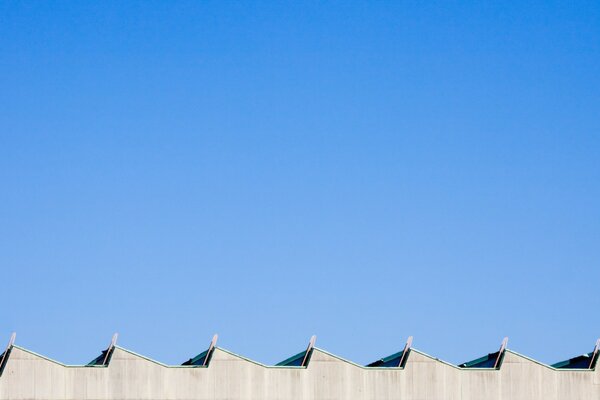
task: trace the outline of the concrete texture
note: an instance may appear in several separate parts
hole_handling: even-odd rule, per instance
[[[216,347],[209,367],[167,366],[116,346],[108,367],[67,366],[14,345],[0,380],[0,400],[36,400],[49,399],[72,400],[155,400],[252,399],[260,400],[279,399],[334,399],[389,400],[393,399],[432,400],[600,400],[600,370],[558,370],[508,350],[499,369],[463,369],[433,358],[415,349],[411,350],[405,368],[367,368],[342,359],[319,349],[314,350],[308,367],[279,367],[265,366]]]

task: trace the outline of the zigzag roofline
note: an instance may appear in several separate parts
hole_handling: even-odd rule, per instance
[[[103,366],[91,366],[83,364],[66,364],[31,350],[15,344],[13,347],[41,358],[52,363],[68,368],[108,368],[110,364]],[[275,365],[268,365],[241,355],[221,347],[215,347],[215,348],[228,354],[248,362],[265,368],[276,369],[304,369],[307,367],[297,366]],[[365,370],[381,369],[400,370],[406,369],[403,367],[370,367],[362,365],[323,349],[316,347],[313,349],[353,366]],[[411,350],[425,357],[462,371],[480,371],[484,370],[495,371],[503,367],[501,364],[496,368],[480,368],[474,369],[461,367],[433,356],[413,347]],[[556,368],[550,365],[515,351],[507,348],[505,351],[551,370],[556,371],[595,371],[597,367],[590,369],[582,369]],[[156,360],[126,348],[116,345],[115,348],[166,368],[198,368],[198,366],[188,365],[169,365]]]

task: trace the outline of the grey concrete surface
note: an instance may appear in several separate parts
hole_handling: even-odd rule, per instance
[[[326,400],[389,400],[393,399],[424,400],[600,400],[600,370],[557,370],[507,349],[500,369],[463,369],[436,359],[414,349],[410,352],[405,368],[366,368],[345,360],[319,349],[314,349],[308,368],[264,366],[217,347],[208,367],[167,366],[117,346],[107,367],[68,366],[46,358],[16,345],[12,350],[0,380],[0,400],[161,400],[246,399],[267,400],[271,399]]]

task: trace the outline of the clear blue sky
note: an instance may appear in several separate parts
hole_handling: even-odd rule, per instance
[[[0,346],[15,329],[19,345],[68,363],[90,362],[118,330],[122,346],[167,363],[179,363],[205,349],[213,333],[219,332],[221,346],[265,363],[275,363],[302,349],[314,332],[318,346],[363,364],[399,350],[408,335],[415,335],[415,347],[456,364],[495,350],[507,334],[510,348],[549,363],[589,351],[600,334],[598,285],[600,278],[600,5],[597,1],[524,3],[298,2],[4,2],[0,3],[0,259],[1,277]]]

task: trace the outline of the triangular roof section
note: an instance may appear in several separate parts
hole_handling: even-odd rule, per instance
[[[367,365],[367,367],[371,367],[390,368],[397,367],[404,368],[405,365],[412,346],[413,337],[410,335],[402,351],[398,352],[386,357],[380,359]]]
[[[316,335],[313,335],[310,340],[306,350],[292,356],[281,362],[276,364],[276,366],[288,366],[307,367],[311,357],[314,347],[316,340]]]
[[[500,368],[508,342],[508,337],[505,337],[503,340],[499,350],[498,351],[468,362],[459,365],[459,367],[464,368],[487,368],[496,369]]]
[[[109,363],[115,348],[118,337],[118,333],[115,333],[112,338],[110,343],[107,349],[102,351],[102,353],[97,357],[85,366],[92,367],[106,367]]]
[[[5,350],[0,356],[0,376],[1,376],[12,349],[13,348],[16,337],[16,332],[13,332],[10,338],[7,346]]]
[[[209,364],[215,349],[218,338],[218,334],[215,334],[212,339],[210,343],[209,348],[196,356],[182,363],[182,367],[183,366],[208,367]]]
[[[598,339],[595,346],[594,350],[592,352],[571,358],[567,360],[552,364],[552,367],[559,369],[595,369],[596,364],[599,357],[600,345],[600,339]]]

